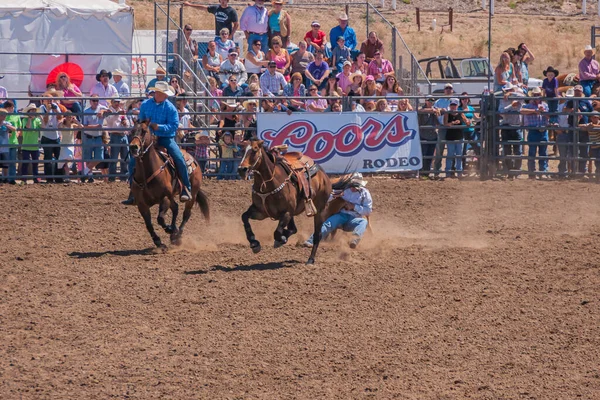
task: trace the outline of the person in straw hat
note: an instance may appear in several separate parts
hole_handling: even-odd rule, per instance
[[[183,155],[175,140],[176,133],[179,126],[179,118],[177,110],[172,102],[168,101],[168,97],[176,95],[173,90],[166,81],[158,81],[150,90],[154,91],[153,98],[146,100],[142,104],[138,118],[139,121],[150,120],[149,126],[151,133],[157,137],[157,145],[165,148],[175,163],[180,178],[183,185],[180,196],[180,202],[188,202],[191,198],[191,186],[185,160]],[[135,160],[130,163],[130,180],[133,175]]]
[[[594,50],[591,45],[587,45],[584,49],[584,57],[579,63],[579,83],[583,88],[584,97],[590,97],[592,93],[592,89],[597,80],[600,78],[600,70],[599,63],[593,58]]]
[[[128,85],[124,80],[123,82],[123,77],[127,75],[120,69],[116,69],[112,72],[114,84],[113,85],[117,90],[120,97],[129,97],[130,95],[130,89]]]
[[[366,187],[367,181],[364,180],[362,174],[357,172],[353,174],[350,180],[348,188],[338,195],[334,195],[334,199],[340,197],[345,201],[344,207],[337,213],[331,216],[323,223],[321,231],[321,240],[326,239],[329,234],[340,228],[348,232],[352,232],[353,238],[349,244],[352,249],[356,248],[365,232],[368,225],[367,217],[372,213],[372,198],[370,192]],[[309,239],[303,243],[305,247],[313,247],[313,235]]]

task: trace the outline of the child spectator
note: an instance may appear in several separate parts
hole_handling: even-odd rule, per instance
[[[343,62],[351,60],[350,50],[345,44],[345,40],[343,36],[339,36],[336,41],[338,45],[333,49],[332,54],[332,66],[336,69],[337,73],[342,72],[343,68]]]
[[[232,133],[228,131],[225,131],[218,143],[221,149],[221,159],[219,173],[221,176],[217,179],[221,180],[223,179],[227,180],[234,179],[232,175],[234,172],[235,161],[234,158],[234,153],[240,149],[234,144],[233,139]]]
[[[549,98],[556,98],[557,96],[559,84],[557,77],[560,71],[554,69],[551,65],[545,70],[543,71],[543,75],[547,78],[543,79],[542,88],[545,92],[545,96]],[[550,112],[556,112],[558,105],[558,100],[547,100],[548,107]],[[550,123],[557,123],[558,118],[555,114],[550,117]]]
[[[7,146],[9,142],[9,134],[16,132],[16,128],[13,127],[11,123],[6,121],[6,118],[8,114],[7,110],[3,108],[0,108],[0,167],[2,168],[2,172],[3,178],[0,182],[6,182],[8,173],[8,164],[5,162],[9,160],[9,150]]]
[[[195,135],[195,146],[192,154],[198,163],[203,174],[204,174],[207,168],[209,156],[210,136],[208,131],[203,131]]]
[[[59,124],[58,126],[61,131],[62,140],[61,141],[61,145],[68,145],[66,146],[61,146],[60,150],[59,161],[57,164],[57,168],[56,175],[69,175],[70,162],[66,160],[74,160],[74,147],[76,131],[71,129],[84,128],[76,119],[75,114],[67,113]],[[68,183],[68,180],[63,181]]]
[[[32,168],[32,175],[34,176],[33,183],[39,183],[38,173],[39,147],[40,130],[42,123],[41,119],[34,114],[39,112],[35,104],[31,103],[21,111],[27,116],[22,117],[22,152],[21,175],[24,176],[29,175],[28,169],[31,164]],[[32,163],[28,163],[27,161],[33,161]],[[22,180],[26,183],[26,178]]]

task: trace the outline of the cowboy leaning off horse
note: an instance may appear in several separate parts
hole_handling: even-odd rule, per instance
[[[179,147],[175,141],[175,137],[179,124],[179,119],[178,112],[174,105],[167,98],[175,95],[168,83],[159,81],[155,83],[155,87],[148,89],[154,91],[154,97],[144,101],[141,106],[138,121],[148,121],[151,132],[157,137],[156,144],[165,148],[173,160],[177,169],[183,187],[181,191],[180,198],[180,202],[188,202],[191,198],[191,186],[185,159]],[[129,180],[134,175],[135,159],[131,156],[129,168],[130,173]],[[133,199],[130,195],[130,198],[122,203],[126,204],[133,203]]]

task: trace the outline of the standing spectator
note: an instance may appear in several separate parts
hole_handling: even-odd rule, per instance
[[[538,151],[540,157],[547,157],[547,145],[541,144],[548,141],[548,132],[544,129],[548,122],[548,118],[541,113],[548,113],[548,107],[546,103],[538,99],[542,94],[540,87],[536,87],[529,93],[533,98],[530,102],[521,108],[521,112],[524,116],[523,125],[528,128],[528,136],[527,141],[529,142],[528,159],[529,179],[535,179],[535,160],[536,154]],[[548,160],[544,158],[538,161],[539,167],[539,171],[544,173],[548,171]]]
[[[233,98],[241,97],[243,94],[243,90],[238,84],[237,78],[235,76],[231,76],[229,79],[229,84],[225,88],[223,91],[223,96],[228,97],[235,97]]]
[[[590,156],[595,159],[595,168],[596,174],[595,178],[596,182],[600,182],[600,177],[599,173],[600,167],[600,114],[596,113],[590,116],[591,122],[587,124],[580,125],[581,131],[585,131],[588,135],[592,143],[590,150]]]
[[[21,176],[25,176],[30,175],[28,171],[30,164],[32,168],[33,182],[35,183],[39,183],[38,173],[39,145],[40,129],[42,125],[41,119],[34,114],[39,113],[38,107],[33,103],[31,103],[21,111],[26,115],[22,119],[22,153]],[[27,161],[33,161],[32,163],[28,163]],[[26,182],[25,177],[22,181]]]
[[[250,77],[253,75],[259,75],[263,73],[269,62],[266,58],[265,54],[261,48],[262,45],[260,40],[257,39],[253,41],[251,48],[249,48],[244,61],[246,70]]]
[[[90,172],[88,179],[90,183],[94,182],[91,172],[98,164],[104,160],[104,148],[102,138],[103,134],[101,129],[104,123],[104,119],[107,115],[109,109],[99,104],[99,99],[91,99],[90,106],[84,112],[83,122],[84,128],[82,139],[83,155],[86,165]],[[91,97],[98,97],[96,94]],[[85,177],[81,179],[85,182]]]
[[[97,84],[91,88],[90,97],[95,96],[105,98],[98,100],[101,106],[108,107],[109,103],[106,98],[118,97],[118,91],[109,81],[113,76],[111,72],[103,69],[96,75]],[[157,77],[158,75],[158,68],[157,70]]]
[[[529,48],[527,47],[525,43],[520,43],[517,49],[520,56],[520,66],[522,82],[524,86],[528,86],[529,75],[529,71],[528,67],[530,63],[532,63],[535,59],[535,57]]]
[[[584,57],[579,63],[579,83],[583,88],[584,97],[590,97],[592,94],[592,89],[597,80],[600,79],[600,67],[598,62],[593,58],[594,54],[594,50],[591,45],[587,45],[584,50]]]
[[[268,66],[268,70],[260,76],[260,86],[264,94],[271,97],[279,94],[279,92],[283,90],[287,83],[284,76],[280,72],[276,70],[277,64],[273,61],[269,61]]]
[[[556,139],[559,156],[560,158],[558,166],[559,179],[563,179],[566,178],[567,171],[572,172],[574,169],[574,161],[565,159],[573,156],[573,132],[568,129],[570,125],[568,120],[570,115],[558,115],[558,126],[563,129],[559,131]],[[564,93],[565,98],[561,99],[558,106],[557,111],[563,113],[566,106],[567,98],[571,98],[574,97],[574,90],[571,88]]]
[[[74,130],[82,127],[82,125],[76,120],[75,115],[71,113],[67,113],[59,124],[58,126],[61,131],[61,143],[59,159],[62,160],[57,163],[57,169],[56,174],[68,176],[71,165],[70,161],[74,160],[75,149],[74,148],[76,131]],[[67,178],[64,182],[68,182]]]
[[[207,72],[208,77],[212,77],[218,80],[219,78],[220,67],[223,61],[224,61],[220,54],[216,50],[217,46],[215,41],[209,41],[208,46],[207,53],[203,55],[202,60],[202,68]]]
[[[474,120],[479,118],[479,114],[475,113],[475,109],[470,104],[471,101],[467,92],[461,93],[460,104],[458,110],[463,112],[463,116],[465,117],[467,127],[463,131],[463,136],[464,140],[469,141],[478,142],[479,137],[474,127],[475,125]],[[466,166],[466,155],[468,150],[472,150],[475,156],[479,156],[480,152],[480,147],[479,143],[465,143],[463,147],[463,166]]]
[[[41,144],[44,154],[44,173],[46,177],[46,182],[51,183],[55,181],[58,182],[62,182],[58,179],[48,177],[56,174],[56,162],[52,160],[58,159],[60,154],[60,135],[57,128],[60,121],[61,117],[57,115],[60,111],[58,104],[53,101],[51,93],[46,92],[43,96],[42,103],[43,103],[40,108],[40,113],[43,113],[42,120],[42,131]]]
[[[264,0],[254,0],[254,6],[249,6],[244,10],[240,19],[240,27],[244,32],[246,38],[249,45],[257,39],[261,41],[263,50],[268,48],[268,25],[269,21],[268,12],[264,5]]]
[[[439,111],[438,118],[439,127],[438,130],[438,141],[436,149],[436,154],[434,168],[436,172],[434,178],[437,178],[442,168],[442,159],[445,147],[446,135],[446,128],[444,122],[444,113],[449,109],[450,101],[450,97],[442,97],[437,100],[434,105],[434,108]],[[448,83],[444,87],[444,96],[450,96],[454,93],[452,84]]]
[[[351,69],[352,63],[348,60],[343,63],[342,70],[343,71],[336,75],[338,79],[338,84],[342,92],[342,94],[346,94],[348,87],[352,84],[351,77]]]
[[[377,36],[377,32],[373,31],[368,34],[368,38],[361,44],[360,52],[365,54],[365,59],[367,63],[373,60],[377,51],[383,54],[383,43]]]
[[[22,126],[21,117],[15,113],[15,106],[13,100],[7,100],[3,106],[7,112],[6,121],[12,125],[16,130],[9,133],[8,144],[11,146],[18,146],[19,144],[18,136],[21,135]],[[9,147],[8,152],[8,162],[9,160],[8,168],[9,184],[16,184],[18,153],[18,147]]]
[[[230,34],[228,38],[233,39],[235,33],[239,27],[238,16],[234,8],[229,6],[229,0],[219,0],[219,5],[210,5],[210,6],[199,4],[194,4],[186,1],[182,5],[204,10],[214,15],[215,25],[215,36],[219,35],[221,29],[226,28]]]
[[[229,30],[226,28],[222,28],[220,32],[218,37],[215,38],[216,50],[220,55],[223,60],[226,60],[228,56],[232,50],[236,50],[237,46],[233,40],[229,39]]]
[[[129,120],[125,117],[125,112],[121,107],[121,100],[115,97],[111,102],[105,121],[105,125],[110,136],[110,159],[116,160],[121,159],[120,164],[120,173],[128,175],[128,165],[126,161],[128,154],[128,133],[127,129],[130,128]],[[109,164],[109,173],[116,176],[117,170],[117,161],[111,161]],[[115,181],[115,177],[110,177],[108,181]],[[125,181],[126,177],[120,180]]]
[[[271,42],[274,37],[280,37],[283,47],[287,48],[292,31],[291,26],[291,17],[287,11],[282,10],[283,4],[283,0],[275,0],[271,3],[273,4],[273,9],[269,11],[268,15],[269,17],[268,30],[270,47],[273,47]]]
[[[323,61],[323,53],[319,52],[315,52],[315,61],[310,63],[307,68],[304,75],[308,78],[310,83],[315,85],[318,89],[322,89],[325,87],[327,78],[331,72],[328,64]]]
[[[546,77],[543,81],[542,88],[545,92],[545,97],[552,98],[552,100],[548,100],[548,106],[550,112],[556,112],[558,105],[558,100],[554,100],[558,95],[558,91],[559,83],[556,77],[559,75],[559,71],[554,69],[551,65],[545,70],[543,71],[543,75]],[[558,117],[555,114],[550,117],[550,123],[555,123],[558,121]]]
[[[286,49],[282,47],[282,42],[280,37],[277,36],[272,39],[272,48],[267,52],[266,56],[267,60],[272,61],[276,63],[276,70],[280,73],[285,76],[289,76],[289,68],[291,63],[291,59],[289,54]]]
[[[311,30],[306,33],[304,37],[305,42],[308,46],[308,51],[312,53],[319,51],[323,53],[323,54],[327,54],[328,49],[326,45],[327,44],[326,33],[320,29],[320,23],[317,21],[313,21],[311,24]]]
[[[331,64],[335,69],[337,73],[341,72],[342,70],[343,63],[351,59],[350,54],[350,49],[345,46],[345,40],[343,36],[337,37],[337,46],[333,49],[332,54],[332,62]]]
[[[222,137],[218,143],[221,149],[221,158],[219,172],[219,180],[223,179],[228,180],[235,179],[235,176],[231,175],[235,173],[234,165],[235,167],[234,153],[239,150],[238,146],[233,142],[233,136],[231,131],[225,131]]]
[[[503,86],[511,82],[514,76],[512,64],[510,60],[510,56],[507,52],[503,52],[500,57],[499,64],[496,66],[494,76],[494,92],[498,92],[501,91]]]
[[[290,74],[301,73],[304,82],[306,85],[305,72],[309,64],[314,61],[314,56],[311,52],[307,51],[307,43],[303,40],[298,43],[298,50],[291,55],[291,70]]]
[[[0,168],[2,168],[2,174],[3,178],[0,182],[9,182],[11,179],[14,180],[14,178],[9,176],[8,172],[9,148],[7,147],[9,143],[9,135],[16,132],[16,128],[9,122],[5,120],[8,115],[7,109],[0,108]]]
[[[578,98],[584,97],[584,89],[581,84],[574,87],[574,97],[567,101],[563,110],[565,112],[571,113],[575,111],[588,113],[594,111],[593,106],[589,100],[579,100]],[[587,131],[579,131],[579,139],[576,147],[575,156],[582,158],[578,163],[578,174],[585,174],[587,170],[587,159],[589,158],[588,149],[588,145],[589,139]],[[569,114],[568,121],[570,127],[575,128],[579,125],[588,123],[588,116],[584,115],[574,116]]]
[[[327,100],[320,98],[311,98],[306,101],[306,105],[307,111],[314,112],[324,112],[327,108]],[[317,86],[313,84],[309,88],[309,96],[314,97],[321,97],[318,92]]]
[[[184,33],[184,39],[183,37],[184,45],[184,52],[183,52],[185,59],[192,59],[196,60],[198,56],[198,45],[196,41],[192,37],[193,28],[190,24],[186,24],[183,29]]]
[[[294,73],[291,78],[290,83],[288,83],[284,89],[284,95],[288,97],[288,107],[294,111],[299,111],[304,109],[305,105],[303,101],[298,99],[306,96],[306,89],[303,83],[303,79],[301,73]]]
[[[437,141],[437,132],[436,127],[438,123],[439,110],[435,109],[434,106],[435,99],[429,96],[419,111],[418,118],[420,133],[421,145],[423,160],[423,166],[421,170],[422,174],[421,177],[428,180]]]
[[[502,113],[502,117],[501,126],[507,127],[501,130],[501,141],[505,143],[503,146],[504,157],[504,169],[509,178],[514,180],[517,177],[510,171],[520,171],[522,164],[521,156],[522,156],[522,144],[505,144],[509,142],[520,142],[523,140],[522,117],[520,113],[523,101],[515,99],[510,99],[509,96],[517,96],[522,97],[523,93],[517,93],[515,86],[509,83],[503,87],[504,97],[500,100],[499,109]],[[509,158],[512,156],[517,158]]]
[[[72,83],[69,76],[64,72],[62,72],[57,75],[56,84],[56,90],[60,92],[61,97],[68,97],[79,98],[83,96],[81,91],[78,86]],[[83,110],[80,101],[76,100],[61,100],[60,103],[73,113],[76,113],[78,118],[81,118],[80,114],[81,114]]]
[[[378,83],[383,83],[387,75],[395,73],[393,67],[390,61],[386,59],[383,59],[380,52],[376,51],[374,54],[374,59],[369,64],[368,70],[368,74],[373,76]]]
[[[338,16],[338,21],[339,25],[331,29],[330,34],[330,40],[333,51],[338,44],[336,39],[341,36],[344,37],[345,42],[345,46],[349,48],[351,52],[354,51],[357,45],[356,35],[353,29],[348,24],[348,17],[345,13]]]
[[[7,90],[5,87],[1,86],[0,87],[0,102],[4,102],[4,101],[8,100],[9,95]],[[0,80],[4,78],[4,75],[0,75]]]
[[[361,52],[356,57],[355,61],[352,66],[351,71],[352,73],[359,72],[363,74],[364,76],[368,75],[368,72],[369,64],[366,60],[366,56],[365,54]]]
[[[446,129],[447,151],[447,155],[445,167],[446,176],[451,178],[456,176],[452,173],[452,166],[454,161],[456,173],[458,177],[462,176],[463,125],[469,125],[465,115],[458,113],[459,100],[456,98],[451,98],[448,112],[444,113],[444,125]]]
[[[161,67],[157,67],[155,71],[157,77],[149,81],[147,87],[146,85],[145,94],[149,96],[150,89],[155,87],[157,82],[161,82],[165,81],[166,83],[166,71]],[[108,103],[104,106],[108,107]],[[100,103],[100,105],[105,105],[102,103]],[[119,97],[117,96],[112,96],[115,97]],[[151,95],[150,98],[152,97]]]
[[[123,71],[119,69],[115,69],[113,73],[114,86],[117,90],[119,98],[120,97],[129,97],[130,95],[130,89],[128,85],[122,78],[126,75]]]
[[[209,156],[210,136],[208,131],[205,130],[195,135],[195,145],[194,150],[192,154],[198,163],[203,174],[205,173],[208,165]]]
[[[229,52],[228,58],[221,64],[220,71],[220,80],[223,84],[223,86],[227,85],[231,77],[235,77],[238,85],[243,87],[248,77],[244,64],[238,59],[238,52],[232,49]]]

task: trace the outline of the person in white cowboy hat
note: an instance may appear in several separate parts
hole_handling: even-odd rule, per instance
[[[368,225],[367,217],[372,213],[372,198],[370,192],[366,187],[367,181],[364,180],[362,174],[358,172],[352,175],[347,188],[339,195],[333,195],[334,198],[340,197],[346,201],[346,203],[341,211],[329,217],[324,223],[321,230],[321,239],[323,240],[336,229],[341,228],[345,231],[352,232],[353,238],[349,244],[352,249],[356,248],[365,232]],[[309,239],[303,243],[307,247],[312,247],[313,243],[313,235]]]
[[[590,97],[592,93],[592,88],[596,81],[600,79],[600,67],[598,62],[593,58],[594,50],[591,45],[587,45],[584,49],[584,57],[579,63],[579,74],[580,84],[583,88],[584,97]]]
[[[145,100],[142,104],[138,118],[139,121],[149,120],[149,126],[152,134],[157,136],[157,145],[164,147],[175,163],[183,186],[180,197],[180,202],[188,202],[191,198],[191,186],[186,164],[182,153],[175,140],[175,138],[179,124],[179,118],[177,110],[172,102],[168,101],[168,97],[176,95],[173,90],[166,81],[157,81],[154,87],[149,89],[154,91],[154,95],[152,99]],[[132,165],[130,161],[130,177],[133,176],[133,171],[135,164],[135,159]]]
[[[113,77],[114,85],[113,85],[117,90],[120,97],[129,97],[130,95],[130,89],[128,85],[124,80],[123,82],[123,77],[127,75],[120,69],[115,69],[112,73]]]
[[[514,85],[509,82],[505,84],[502,88],[504,95],[500,98],[498,110],[502,112],[501,126],[503,127],[500,132],[501,138],[501,142],[519,142],[523,140],[522,119],[520,112],[523,102],[519,99],[515,99],[514,96],[523,97],[523,92],[517,92],[518,86]],[[506,158],[503,162],[505,172],[511,180],[516,179],[515,173],[510,171],[521,171],[522,161],[520,158]],[[504,156],[522,156],[522,146],[519,144],[503,144]]]
[[[354,51],[357,45],[357,41],[355,31],[348,24],[348,18],[347,14],[343,13],[338,16],[338,25],[331,29],[329,36],[330,36],[331,49],[333,53],[333,51],[336,47],[338,45],[337,40],[340,36],[344,38],[345,42],[345,46],[349,48],[352,51]]]

